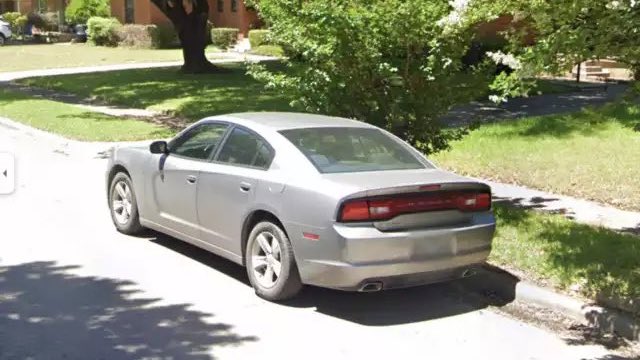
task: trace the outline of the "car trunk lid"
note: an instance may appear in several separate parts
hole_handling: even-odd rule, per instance
[[[491,198],[489,185],[437,169],[426,170],[365,173],[331,174],[332,181],[338,181],[357,190],[343,200],[337,214],[337,221],[349,223],[371,223],[381,231],[394,231],[424,228],[444,227],[472,223],[474,213],[489,211]]]

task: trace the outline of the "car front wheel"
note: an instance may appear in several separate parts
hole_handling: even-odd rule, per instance
[[[111,216],[114,224],[119,231],[125,234],[132,235],[140,233],[143,229],[140,223],[137,202],[130,177],[124,171],[116,174],[111,182],[109,194],[109,203]]]
[[[300,277],[290,241],[284,231],[277,225],[267,220],[256,225],[249,236],[246,252],[246,261],[248,277],[258,296],[270,301],[282,301],[293,297],[298,294],[302,287],[302,283]]]
[[[2,46],[6,44],[6,37],[5,39],[4,35],[0,34],[0,46]]]

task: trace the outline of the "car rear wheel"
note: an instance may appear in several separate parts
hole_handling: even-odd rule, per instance
[[[0,46],[4,46],[6,43],[6,37],[5,39],[4,35],[0,34]]]
[[[114,224],[120,232],[130,235],[134,235],[139,233],[144,229],[140,223],[137,203],[134,191],[130,177],[125,172],[120,172],[115,175],[111,183],[109,194],[109,203],[111,216]]]
[[[246,261],[248,276],[257,295],[269,301],[282,301],[293,297],[298,294],[302,287],[302,283],[300,277],[290,241],[284,231],[278,226],[268,221],[264,221],[257,224],[250,233],[246,250]]]

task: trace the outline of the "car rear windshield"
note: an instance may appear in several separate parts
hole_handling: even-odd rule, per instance
[[[419,169],[427,167],[421,161],[404,146],[378,129],[368,128],[350,128],[344,127],[330,128],[308,128],[284,130],[279,132],[296,146],[315,166],[322,173],[337,173],[375,171],[413,169]]]

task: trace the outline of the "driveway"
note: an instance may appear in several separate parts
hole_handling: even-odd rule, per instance
[[[452,358],[479,359],[617,359],[602,346],[564,339],[561,335],[504,315],[484,298],[468,290],[468,283],[459,282],[372,294],[353,294],[307,287],[299,299],[285,306],[269,303],[255,297],[240,267],[169,237],[151,233],[145,238],[128,237],[116,232],[111,224],[105,200],[103,177],[105,162],[99,154],[105,145],[78,145],[28,131],[0,125],[0,151],[11,151],[17,155],[17,190],[13,195],[0,197],[0,359],[129,359],[152,358],[195,359],[303,358],[436,359]]]

